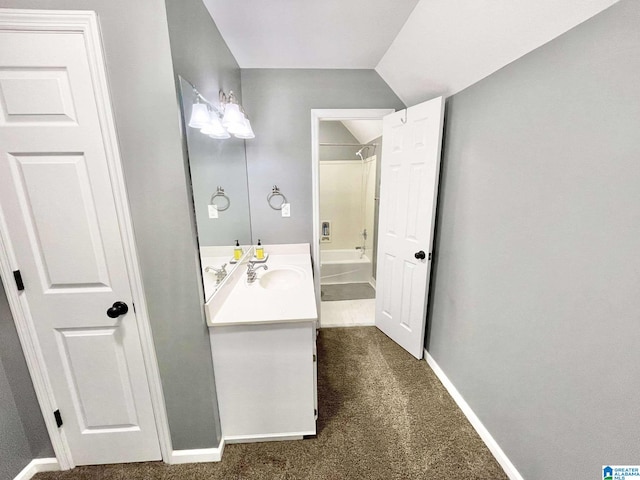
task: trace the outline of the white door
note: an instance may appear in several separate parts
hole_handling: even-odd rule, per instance
[[[107,162],[108,148],[103,136],[85,39],[84,34],[4,29],[0,33],[0,224],[24,283],[20,299],[33,325],[63,424],[61,428],[76,465],[158,460],[161,456],[136,317],[113,190],[121,186],[112,183]],[[124,302],[129,310],[113,309],[106,313],[117,302]]]
[[[426,316],[426,302],[428,291],[441,147],[444,105],[444,100],[440,97],[389,115],[383,118],[383,146],[381,172],[377,287],[375,323],[377,327],[418,359],[423,357]]]

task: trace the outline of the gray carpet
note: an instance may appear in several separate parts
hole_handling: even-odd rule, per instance
[[[375,298],[375,290],[369,283],[351,283],[347,284],[343,284],[321,285],[321,301],[341,301],[346,300],[369,299]]]
[[[227,445],[221,462],[169,466],[159,462],[89,467],[79,467],[72,471],[36,474],[36,480],[106,479],[111,480],[152,479],[210,479],[239,480],[252,479],[371,480],[418,479],[499,480],[508,479],[486,447],[425,362],[416,360],[372,326],[343,329],[322,329],[318,340],[319,368],[319,417],[317,438],[298,441]]]

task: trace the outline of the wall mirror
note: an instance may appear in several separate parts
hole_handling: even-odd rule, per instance
[[[213,295],[223,279],[218,271],[226,264],[225,269],[228,275],[237,264],[231,263],[236,239],[246,252],[251,248],[251,229],[245,145],[245,140],[233,137],[222,139],[216,139],[189,125],[194,104],[197,103],[197,94],[194,86],[186,79],[179,77],[181,106],[186,143],[198,238],[203,274],[205,301]],[[213,101],[218,99],[207,99]]]

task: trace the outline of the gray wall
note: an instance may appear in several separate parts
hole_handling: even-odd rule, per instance
[[[93,10],[98,12],[105,54],[113,108],[144,283],[167,408],[174,449],[217,447],[219,438],[213,371],[207,330],[204,321],[199,280],[199,262],[194,228],[192,223],[190,194],[187,187],[174,76],[172,67],[165,5],[162,0],[113,0],[108,2],[97,0],[0,0],[0,7]],[[186,9],[196,6],[195,2],[179,2]]]
[[[0,364],[0,479],[5,480],[9,480],[15,477],[32,459],[30,448],[28,442],[6,374],[1,362]]]
[[[637,425],[640,414],[640,258],[637,247],[640,236],[640,28],[640,1],[625,0],[448,100],[430,322],[429,351],[526,479],[561,478],[597,478],[603,464],[637,464],[640,454]]]
[[[253,237],[262,239],[263,243],[287,243],[312,242],[311,120],[311,109],[352,108],[405,108],[402,103],[374,70],[251,69],[243,69],[241,73],[245,109],[250,113],[256,138],[247,142],[247,156]],[[266,198],[273,184],[278,185],[291,204],[291,218],[285,218],[267,205]]]
[[[12,479],[34,458],[53,457],[54,454],[35,394],[31,380],[2,283],[0,281],[0,479]]]
[[[348,144],[359,144],[359,142],[344,125],[341,121],[321,121],[319,125],[319,143]],[[319,158],[321,161],[326,160],[359,160],[355,153],[362,147],[358,146],[353,147],[343,146],[324,146],[320,145],[319,150]]]

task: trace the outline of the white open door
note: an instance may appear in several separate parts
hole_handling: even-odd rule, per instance
[[[444,99],[440,97],[386,116],[383,120],[383,143],[381,173],[378,254],[377,261],[378,267],[375,322],[377,327],[418,359],[423,357],[428,290],[441,149],[444,107]]]
[[[72,33],[24,28],[20,29],[0,28],[0,228],[4,245],[16,274],[16,282],[6,283],[5,288],[18,290],[19,307],[35,336],[36,352],[45,371],[62,424],[59,428],[76,465],[156,460],[162,459],[142,349],[138,322],[132,303],[132,290],[124,251],[121,221],[118,214],[114,190],[124,187],[113,179],[107,160],[115,157],[105,139],[105,113],[111,115],[109,106],[100,102],[92,66],[97,64],[85,36],[80,32]]]

